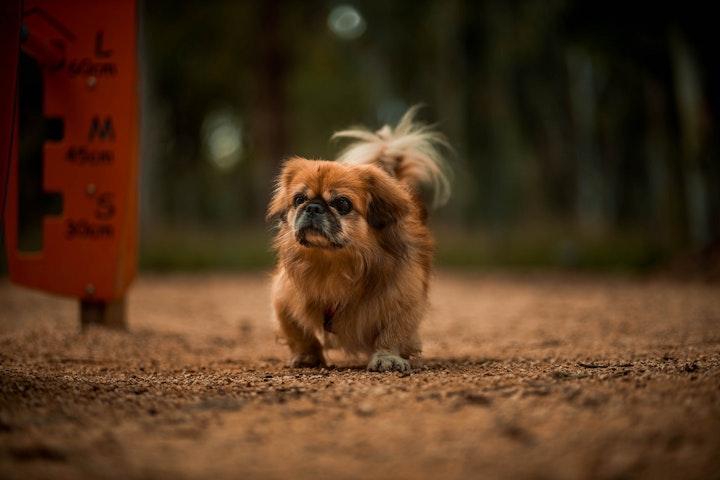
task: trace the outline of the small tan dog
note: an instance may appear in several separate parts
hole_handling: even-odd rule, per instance
[[[411,368],[409,359],[421,351],[418,328],[427,306],[428,289],[434,254],[434,240],[426,224],[427,212],[424,196],[430,196],[430,207],[443,203],[449,196],[449,172],[438,148],[446,145],[443,135],[412,121],[417,108],[411,108],[393,130],[388,125],[376,132],[359,129],[338,132],[332,138],[347,138],[355,140],[335,162],[292,158],[283,165],[266,217],[275,223],[278,229],[274,244],[279,258],[272,288],[273,310],[291,352],[290,367],[325,366],[324,348],[340,347],[350,355],[362,354],[370,356],[367,369],[371,371],[406,371]]]

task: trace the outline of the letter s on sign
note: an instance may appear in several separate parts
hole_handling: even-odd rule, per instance
[[[97,200],[97,207],[95,211],[95,218],[99,220],[106,220],[115,216],[116,210],[114,203],[114,194],[110,192],[100,194]]]

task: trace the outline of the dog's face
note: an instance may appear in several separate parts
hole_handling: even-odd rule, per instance
[[[401,221],[411,207],[410,195],[398,183],[378,167],[367,165],[354,165],[323,161],[313,161],[296,158],[285,163],[268,210],[268,219],[278,221],[280,228],[280,248],[289,248],[299,245],[305,248],[333,250],[352,248],[371,248],[377,244],[379,235],[385,230]]]

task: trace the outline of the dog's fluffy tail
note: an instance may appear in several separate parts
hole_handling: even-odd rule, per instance
[[[427,204],[434,208],[446,203],[450,195],[451,171],[442,155],[443,149],[448,150],[449,144],[444,136],[430,127],[413,120],[419,108],[415,106],[408,110],[394,129],[387,125],[375,132],[362,128],[355,128],[336,132],[332,138],[336,139],[340,138],[354,140],[340,154],[337,161],[353,164],[376,164],[407,185],[421,198],[428,198]]]

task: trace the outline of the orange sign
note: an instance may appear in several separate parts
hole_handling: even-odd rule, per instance
[[[23,18],[27,39],[22,48],[42,67],[44,118],[53,122],[56,132],[43,146],[43,191],[61,196],[61,213],[46,215],[42,221],[42,250],[35,252],[23,252],[18,247],[18,141],[14,142],[6,216],[6,241],[11,279],[16,283],[53,293],[70,296],[93,302],[106,302],[122,299],[136,272],[137,256],[138,101],[137,64],[137,19],[136,2],[129,0],[25,0]]]

